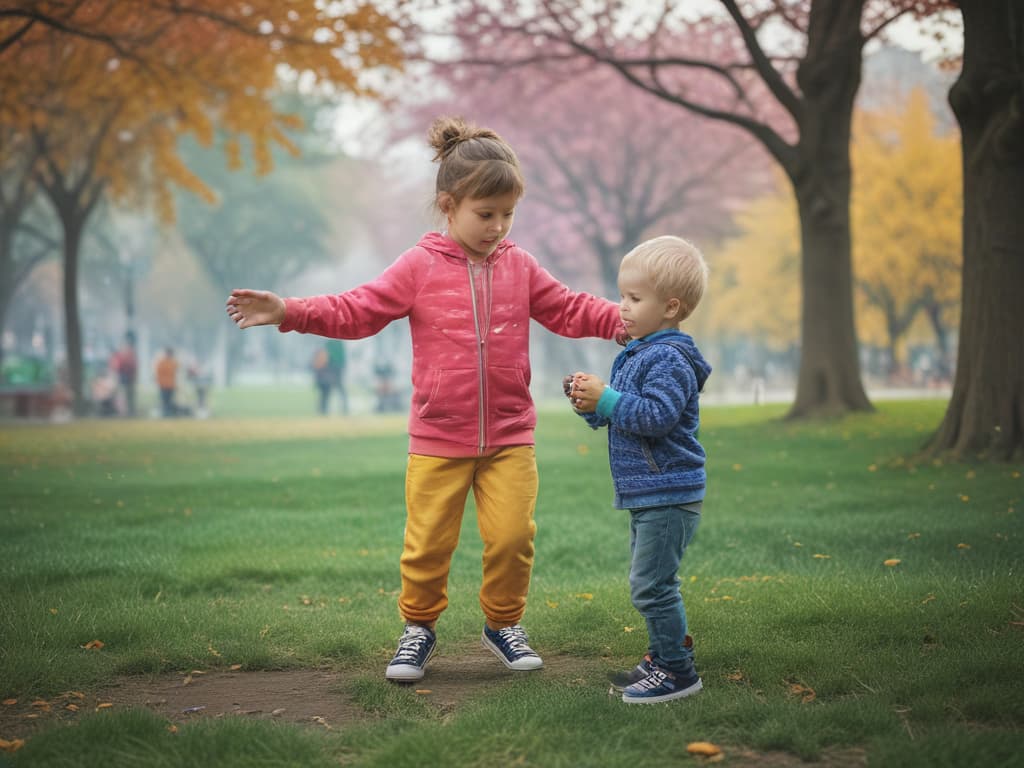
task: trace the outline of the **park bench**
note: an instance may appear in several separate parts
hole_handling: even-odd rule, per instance
[[[52,384],[1,384],[0,389],[0,418],[24,418],[47,419],[51,418],[58,407],[66,403],[66,397],[62,396],[59,388]]]

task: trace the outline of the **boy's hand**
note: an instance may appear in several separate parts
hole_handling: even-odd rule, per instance
[[[592,413],[596,411],[597,405],[606,385],[597,375],[578,372],[572,378],[571,390],[569,397],[575,411],[579,413]]]
[[[285,316],[285,304],[282,298],[271,292],[247,289],[234,289],[226,301],[226,312],[232,320],[240,329],[261,325],[280,325]]]

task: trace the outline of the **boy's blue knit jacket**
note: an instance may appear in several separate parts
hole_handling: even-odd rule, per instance
[[[593,429],[608,425],[610,466],[615,490],[615,506],[620,509],[635,509],[691,503],[703,500],[706,481],[705,452],[697,437],[699,425],[699,393],[712,370],[688,334],[671,329],[631,341],[613,362],[609,386],[601,396],[595,413],[581,414]]]

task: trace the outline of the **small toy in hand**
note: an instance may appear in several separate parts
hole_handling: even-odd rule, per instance
[[[573,396],[577,386],[578,379],[582,378],[582,374],[576,374],[574,375],[566,375],[563,379],[563,390],[567,398],[569,398],[571,405],[575,408],[582,404],[582,400]]]

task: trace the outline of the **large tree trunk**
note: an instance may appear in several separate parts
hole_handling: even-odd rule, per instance
[[[799,211],[802,242],[802,346],[796,396],[787,418],[829,415],[873,409],[862,386],[854,319],[850,218],[851,168],[849,150],[853,105],[860,82],[863,40],[860,31],[861,2],[814,2],[808,32],[808,51],[798,70],[798,80],[804,99],[797,156],[786,169],[794,187]]]
[[[1024,455],[1024,344],[1020,338],[1024,323],[1024,111],[1024,0],[964,0],[960,5],[964,21],[964,56],[962,72],[948,95],[962,132],[964,196],[962,314],[957,363],[952,396],[945,417],[929,446],[930,453],[949,453],[956,457],[1008,460]]]

